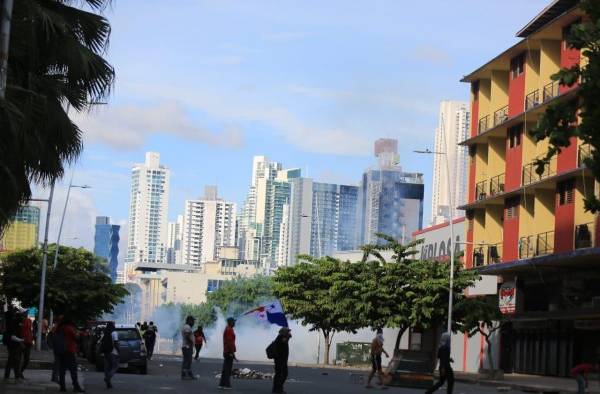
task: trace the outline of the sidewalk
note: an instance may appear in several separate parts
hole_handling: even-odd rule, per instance
[[[34,349],[31,352],[30,361],[28,369],[52,369],[54,358],[52,351],[48,350],[44,351],[38,351]],[[5,346],[0,346],[0,367],[4,368],[7,358],[7,351]]]
[[[5,394],[19,394],[33,392],[43,392],[50,391],[54,392],[58,391],[58,385],[55,383],[50,381],[51,371],[49,370],[26,370],[25,375],[27,380],[16,384],[12,378],[8,381],[0,380],[0,393]],[[70,376],[67,379],[67,384],[70,385]]]
[[[526,391],[524,392],[551,393],[577,393],[577,385],[574,379],[532,375],[506,374],[503,380],[494,380],[486,379],[479,374],[473,373],[455,372],[455,377],[457,381],[488,386],[494,386],[499,388],[504,387],[508,389]],[[586,392],[590,394],[600,394],[599,380],[591,378],[588,388]]]

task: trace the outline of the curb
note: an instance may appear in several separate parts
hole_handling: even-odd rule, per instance
[[[472,379],[456,376],[455,379],[458,382],[489,387],[505,388],[509,390],[517,390],[532,393],[555,394],[576,394],[578,390],[572,389],[558,389],[552,386],[534,385],[529,385],[518,383],[512,383],[509,381],[489,380],[481,379]],[[600,391],[590,391],[586,391],[591,394],[600,394]]]

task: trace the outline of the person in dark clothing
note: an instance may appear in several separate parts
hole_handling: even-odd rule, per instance
[[[447,394],[453,394],[454,376],[451,364],[453,361],[450,355],[451,353],[450,342],[451,338],[449,333],[446,332],[441,335],[440,345],[437,356],[439,360],[439,369],[440,379],[433,387],[426,391],[426,394],[432,393],[442,387],[447,381]]]
[[[230,316],[227,320],[227,326],[224,331],[223,338],[223,355],[224,359],[219,388],[222,389],[227,390],[231,389],[231,377],[233,365],[233,361],[237,360],[235,356],[236,349],[235,340],[235,333],[233,329],[235,325],[235,319]]]
[[[13,315],[8,318],[7,325],[7,329],[4,334],[7,337],[3,340],[7,347],[8,353],[8,358],[6,362],[5,369],[4,379],[7,380],[10,378],[10,370],[13,368],[15,380],[18,382],[22,380],[21,369],[21,361],[24,344],[23,343],[24,341],[21,335],[22,330],[20,322],[20,315]]]
[[[288,374],[289,339],[291,338],[291,330],[286,327],[281,328],[277,337],[274,342],[275,346],[275,351],[274,364],[275,374],[273,380],[273,386],[272,393],[284,393],[283,386],[287,378]]]
[[[57,329],[56,337],[62,336],[64,339],[64,349],[55,349],[56,354],[59,356],[59,376],[60,392],[66,392],[66,383],[65,379],[66,371],[69,370],[73,384],[74,392],[84,393],[85,392],[79,384],[78,379],[76,358],[77,350],[77,329],[68,317],[63,317],[63,318]],[[55,338],[55,345],[59,342]]]
[[[104,362],[104,369],[105,377],[104,379],[107,389],[112,388],[112,378],[116,373],[118,369],[119,359],[119,340],[117,331],[115,329],[115,325],[112,321],[107,323],[106,327],[103,334],[101,350],[103,354]]]
[[[203,327],[199,325],[195,331],[194,332],[194,344],[196,353],[195,354],[194,359],[197,360],[199,359],[199,354],[201,350],[203,345],[206,341],[205,335],[204,335],[203,331]]]
[[[156,328],[151,321],[144,333],[144,341],[146,346],[147,352],[147,357],[149,361],[152,357],[156,341],[156,335],[157,337]]]
[[[25,379],[23,373],[28,366],[30,360],[31,350],[33,346],[33,332],[35,332],[33,327],[32,322],[25,312],[21,325],[21,333],[20,337],[24,340],[22,348],[22,362],[20,370],[20,378]]]

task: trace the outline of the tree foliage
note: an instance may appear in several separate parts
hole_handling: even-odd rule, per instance
[[[270,278],[265,276],[256,276],[249,278],[237,278],[223,282],[219,289],[207,294],[207,301],[209,305],[219,307],[222,312],[228,316],[236,317],[263,301],[270,300],[273,296],[272,284]]]
[[[113,284],[108,274],[107,266],[104,261],[83,248],[78,249],[61,246],[57,267],[53,269],[52,264],[48,264],[45,303],[47,311],[51,309],[57,314],[68,314],[76,321],[82,322],[99,316],[105,313],[112,313],[114,308],[128,293],[124,286],[119,284]],[[35,306],[39,304],[40,283],[42,260],[42,251],[37,248],[17,252],[3,256],[3,261],[0,265],[0,292],[9,300],[17,300],[24,306]],[[52,244],[49,248],[49,256],[54,255],[55,248]]]
[[[111,0],[20,0],[14,2],[8,61],[8,75],[6,97],[0,100],[0,182],[2,189],[0,196],[0,232],[21,204],[31,197],[30,182],[50,183],[63,175],[65,162],[73,162],[82,150],[81,130],[68,116],[69,109],[81,112],[87,110],[92,103],[104,100],[109,95],[114,79],[114,70],[103,57],[108,44],[110,26],[106,18],[98,14]],[[76,8],[84,4],[90,11]]]
[[[567,43],[572,47],[581,51],[581,55],[588,59],[568,69],[564,68],[552,76],[553,81],[559,81],[560,85],[571,87],[577,83],[577,89],[572,100],[560,100],[550,104],[534,129],[530,130],[530,134],[538,141],[548,139],[549,147],[546,155],[537,161],[537,173],[543,173],[545,166],[549,163],[551,158],[570,145],[572,137],[578,137],[585,143],[589,144],[591,148],[590,156],[583,161],[591,171],[596,180],[600,182],[600,134],[597,129],[600,124],[600,47],[600,2],[593,0],[581,0],[581,6],[587,17],[572,26],[567,37]],[[585,205],[586,209],[596,213],[600,209],[600,202],[595,195],[586,196]]]

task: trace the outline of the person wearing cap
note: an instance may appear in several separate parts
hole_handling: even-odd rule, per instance
[[[233,365],[233,361],[237,360],[235,356],[236,349],[235,340],[235,333],[233,329],[235,325],[235,320],[232,316],[227,319],[227,325],[224,331],[223,338],[223,355],[224,359],[219,389],[227,390],[231,389],[231,377]]]
[[[288,327],[283,327],[279,330],[279,334],[274,342],[275,350],[274,356],[275,370],[275,374],[273,380],[273,393],[284,393],[283,386],[287,378],[288,374],[289,339],[291,338],[291,331]]]
[[[181,332],[182,342],[182,349],[183,359],[181,373],[181,378],[184,380],[194,380],[195,378],[193,374],[191,369],[192,363],[194,340],[192,326],[194,325],[195,319],[193,316],[187,316],[186,320]]]

